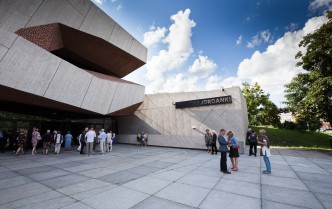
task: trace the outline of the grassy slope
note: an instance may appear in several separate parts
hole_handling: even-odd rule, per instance
[[[332,136],[324,133],[305,131],[307,132],[301,132],[294,130],[290,130],[274,128],[266,127],[253,127],[257,134],[259,130],[263,128],[267,131],[267,135],[269,138],[271,142],[271,146],[284,147],[293,147],[315,149],[315,148],[322,149],[331,149],[330,143],[329,142],[329,138],[332,138]]]

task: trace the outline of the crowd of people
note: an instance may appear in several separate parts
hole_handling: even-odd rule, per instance
[[[13,154],[19,155],[20,154],[26,154],[25,150],[31,145],[32,149],[30,154],[34,155],[38,153],[37,150],[38,146],[43,148],[41,154],[47,155],[50,153],[59,154],[63,145],[66,151],[70,151],[74,142],[73,136],[69,130],[66,134],[62,134],[60,130],[55,130],[54,129],[52,133],[51,130],[47,130],[42,136],[38,128],[33,128],[31,135],[28,133],[27,129],[20,128],[17,133],[8,138],[6,132],[0,129],[0,150],[4,153],[5,148],[12,149]],[[104,154],[108,152],[112,151],[112,145],[115,138],[115,134],[110,131],[107,134],[104,129],[100,129],[98,133],[92,128],[85,128],[83,132],[77,137],[79,144],[78,150],[81,154],[85,154],[84,150],[85,144],[86,146],[88,155],[96,153]],[[28,137],[29,134],[32,137]]]
[[[216,131],[211,131],[207,128],[204,138],[208,153],[217,154],[217,149],[216,145],[218,140],[219,146],[219,150],[221,154],[220,165],[220,171],[226,174],[231,174],[227,167],[227,153],[229,153],[229,157],[232,165],[231,169],[234,171],[238,171],[238,158],[240,157],[239,152],[240,146],[232,131],[228,131],[227,134],[225,129],[221,129],[218,137]],[[261,144],[260,154],[263,158],[267,169],[262,172],[264,174],[271,174],[271,166],[269,158],[271,156],[269,139],[266,135],[266,131],[262,128],[259,132],[259,138],[256,134],[254,130],[250,130],[250,134],[247,135],[250,147],[249,152],[249,156],[253,155],[257,156],[257,144]]]

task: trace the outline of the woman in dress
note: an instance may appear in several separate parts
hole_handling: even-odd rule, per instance
[[[38,143],[38,140],[40,136],[40,134],[37,128],[33,128],[32,137],[31,141],[33,149],[32,150],[32,155],[37,154],[36,148]]]
[[[69,151],[70,150],[71,150],[72,139],[73,137],[70,132],[69,130],[65,136],[65,149]]]
[[[19,134],[18,137],[18,148],[16,152],[16,154],[17,156],[20,151],[24,154],[25,154],[24,150],[24,146],[26,142],[27,138],[26,133],[23,129],[21,129]]]
[[[239,151],[238,153],[239,146],[237,140],[234,136],[232,131],[230,131],[227,133],[229,146],[230,147],[230,151],[229,155],[232,165],[232,170],[234,171],[238,171],[238,165]]]

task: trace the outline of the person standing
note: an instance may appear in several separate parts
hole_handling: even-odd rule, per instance
[[[263,156],[264,161],[266,166],[266,170],[265,170],[261,173],[266,174],[270,174],[271,172],[271,166],[269,158],[271,156],[270,147],[270,143],[269,139],[266,135],[266,131],[263,129],[262,128],[259,132],[260,136],[260,140],[256,143],[261,144],[261,148]]]
[[[220,171],[226,174],[230,174],[232,173],[227,170],[227,153],[228,149],[227,147],[228,143],[224,137],[226,131],[223,128],[222,130],[221,128],[220,133],[218,136],[219,150],[221,154],[220,163]]]
[[[2,153],[4,153],[5,143],[5,142],[6,136],[5,138],[5,133],[1,128],[0,130],[0,149]]]
[[[19,134],[18,137],[18,148],[16,152],[16,154],[17,156],[20,150],[23,154],[25,154],[24,150],[24,146],[26,142],[27,138],[26,133],[23,129],[21,129]]]
[[[239,151],[238,153],[239,146],[237,141],[235,137],[234,136],[232,131],[229,131],[227,134],[228,138],[228,141],[230,149],[229,157],[230,157],[232,165],[232,170],[234,171],[238,171],[238,165]]]
[[[80,154],[85,154],[84,152],[84,148],[86,144],[86,140],[85,136],[88,131],[88,127],[85,127],[84,131],[81,133],[80,137],[80,141],[81,145]]]
[[[71,134],[69,130],[65,136],[65,148],[68,152],[71,148],[72,140],[73,136]]]
[[[211,146],[212,150],[211,148],[212,152],[211,150],[211,155],[216,154],[217,156],[217,146],[216,148],[217,135],[215,131],[212,131],[212,137]]]
[[[110,130],[107,134],[106,150],[106,152],[108,152],[112,151],[112,131]]]
[[[90,156],[90,154],[93,154],[93,149],[94,139],[96,136],[96,134],[94,130],[92,129],[94,128],[90,128],[90,130],[85,134],[85,138],[87,143],[87,151],[86,151],[88,156]]]
[[[63,142],[63,135],[61,135],[61,131],[58,131],[56,135],[55,142],[55,150],[54,154],[58,154],[60,153],[61,145]]]
[[[48,155],[48,152],[51,146],[51,141],[53,137],[51,133],[50,134],[50,130],[46,130],[48,131],[42,136],[43,146],[43,154]]]
[[[205,137],[205,141],[208,153],[210,152],[212,139],[212,134],[211,134],[209,129],[206,129]]]
[[[36,148],[38,143],[39,137],[40,139],[40,134],[37,128],[33,128],[32,136],[31,141],[33,149],[32,150],[32,155],[37,154]]]
[[[250,157],[253,153],[254,154],[256,158],[257,154],[257,136],[254,130],[252,130],[252,131],[248,138],[249,140],[250,149],[249,150],[249,155]],[[254,153],[252,149],[254,148]]]
[[[101,129],[101,131],[99,135],[98,136],[100,147],[100,154],[105,154],[105,148],[106,148],[105,146],[106,140],[108,137],[104,130],[105,129]]]

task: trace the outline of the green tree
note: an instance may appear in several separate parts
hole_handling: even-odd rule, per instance
[[[324,24],[314,32],[305,36],[298,46],[302,47],[306,47],[306,51],[304,55],[300,50],[296,55],[295,58],[301,60],[296,64],[301,67],[307,72],[301,73],[294,77],[290,83],[286,85],[285,96],[287,101],[285,103],[302,118],[313,124],[318,124],[320,118],[324,119],[332,124],[332,12],[328,10],[327,14],[328,22]]]
[[[246,82],[241,85],[243,85],[243,89],[242,89],[245,99],[246,97],[247,105],[248,117],[250,125],[268,125],[279,126],[280,124],[279,111],[277,107],[269,98],[269,94],[265,94],[265,93],[257,82],[252,84]]]

